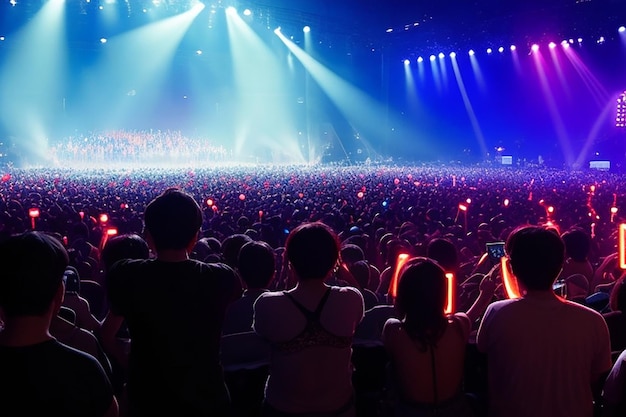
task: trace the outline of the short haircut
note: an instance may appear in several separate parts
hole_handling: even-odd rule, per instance
[[[267,288],[272,280],[275,272],[275,257],[274,252],[270,245],[265,242],[259,241],[252,241],[243,245],[239,251],[238,262],[238,270],[242,279],[246,284],[248,288],[256,289]]]
[[[459,262],[457,250],[453,243],[450,240],[442,238],[435,238],[430,241],[427,246],[427,257],[438,262],[439,265],[449,272],[457,271]]]
[[[149,249],[147,244],[143,238],[135,234],[124,234],[108,239],[101,253],[101,258],[105,272],[109,270],[115,262],[124,259],[147,259],[149,256]]]
[[[561,237],[565,245],[565,251],[567,256],[578,262],[582,262],[586,261],[591,247],[591,241],[589,235],[581,229],[575,228],[564,233]]]
[[[337,236],[330,227],[320,222],[304,223],[296,228],[289,234],[285,246],[285,254],[287,259],[299,277],[304,280],[308,279],[325,278],[335,267],[339,258],[339,251],[340,245]]]
[[[224,260],[226,264],[234,268],[238,267],[238,258],[240,249],[247,243],[253,241],[250,237],[244,234],[234,234],[227,237],[222,241],[221,245],[221,249]]]
[[[170,188],[149,203],[145,211],[145,226],[151,237],[156,250],[184,249],[195,239],[202,224],[202,211],[192,196],[176,188]]]
[[[42,316],[47,312],[62,281],[64,272],[69,262],[68,254],[62,244],[51,236],[38,232],[29,232],[11,237],[0,245],[0,264],[3,270],[0,274],[0,306],[8,318],[27,316]]]
[[[370,268],[368,262],[364,260],[360,260],[350,265],[349,270],[361,288],[363,289],[368,287],[370,276]]]
[[[558,234],[553,231],[537,226],[527,226],[516,229],[509,237],[506,244],[506,250],[509,256],[513,272],[519,281],[529,290],[551,290],[553,284],[562,269],[564,258],[564,244]]]
[[[341,257],[344,262],[351,264],[366,259],[362,249],[358,245],[348,243],[348,244],[344,243],[341,248]]]

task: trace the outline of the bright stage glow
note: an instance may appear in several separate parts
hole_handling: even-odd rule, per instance
[[[202,55],[203,53],[203,51],[201,50],[196,50],[196,55]]]
[[[58,116],[59,97],[64,95],[62,86],[66,83],[67,63],[67,44],[65,36],[65,5],[63,1],[49,1],[44,3],[32,19],[13,35],[11,40],[16,47],[7,49],[0,60],[0,124],[2,130],[19,139],[15,144],[19,152],[29,156],[36,156],[39,161],[49,157],[48,146],[49,127],[46,121]]]
[[[532,52],[537,52],[539,49],[539,45],[537,44],[533,44],[531,48]]]
[[[438,55],[439,59],[441,59],[445,58],[445,54],[442,52],[441,51]]]
[[[625,26],[621,26],[618,28],[618,32],[621,33],[622,33],[626,32],[626,28]]]
[[[577,40],[579,44],[583,42],[583,39],[582,38],[578,38]]]
[[[516,51],[517,47],[516,49],[516,45],[511,45],[510,48],[511,51]]]
[[[304,33],[308,33],[312,30],[311,29],[308,25],[303,27],[303,31]]]
[[[86,76],[77,90],[82,93],[75,98],[75,103],[92,103],[74,116],[84,118],[85,123],[92,123],[98,126],[118,126],[136,119],[143,109],[151,109],[158,100],[172,61],[181,41],[196,18],[205,6],[199,2],[191,9],[183,13],[147,24],[108,39],[97,64]],[[119,66],[120,59],[124,61],[125,65]]]
[[[107,41],[107,38],[104,38],[104,37],[100,39],[100,43],[104,44],[107,43],[108,39]]]
[[[504,51],[504,46],[503,48],[502,46],[498,48],[498,52],[501,53],[505,52]]]
[[[554,42],[550,42],[548,46],[549,46],[550,49],[552,49],[556,48],[556,43]]]
[[[281,34],[281,28],[280,26],[274,29],[274,33],[277,35]]]
[[[491,54],[493,52],[492,48],[487,48],[486,52],[488,53],[486,54]]]
[[[386,33],[392,33],[393,32],[393,28],[388,28],[387,30],[386,28]]]
[[[408,59],[406,59],[402,62],[404,62],[404,65],[408,65],[410,64],[410,60]]]
[[[423,62],[423,58],[424,57],[420,56],[417,58],[417,62],[419,63],[422,63]]]
[[[284,82],[289,76],[289,69],[275,53],[240,15],[228,13],[226,19],[235,86],[234,94],[237,99],[237,108],[233,114],[234,134],[233,152],[236,158],[243,160],[256,160],[261,157],[270,159],[271,163],[292,163],[299,164],[311,162],[305,155],[311,155],[304,149],[308,146],[309,134],[306,130],[302,141],[298,139],[293,102],[288,92],[289,84]],[[251,70],[251,63],[264,63]],[[305,94],[303,102],[309,102]],[[278,37],[284,36],[278,31]]]
[[[570,44],[567,40],[563,40],[561,43],[561,45],[565,48],[566,48],[570,46]]]
[[[228,15],[237,14],[237,12],[236,8],[232,6],[228,6],[227,8],[226,6],[225,13]]]
[[[454,58],[452,59],[456,58],[456,52],[452,52],[449,54],[450,58]]]
[[[468,53],[469,56],[473,56],[475,55],[475,51],[471,49],[470,49]]]
[[[243,15],[246,16],[251,16],[252,14],[251,10],[246,8],[243,12]]]
[[[429,58],[431,62],[435,61],[436,60],[436,56],[434,55],[430,55],[430,58]]]

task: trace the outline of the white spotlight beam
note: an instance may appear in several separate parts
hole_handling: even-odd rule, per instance
[[[294,43],[279,32],[277,35],[294,55],[300,61],[311,76],[334,103],[350,123],[360,128],[359,130],[368,132],[379,138],[385,138],[387,134],[385,127],[389,125],[386,120],[387,112],[382,106],[366,94],[341,78],[312,57]],[[399,126],[400,122],[392,123]],[[365,141],[363,136],[361,140]]]
[[[64,1],[55,0],[45,3],[33,19],[15,34],[12,40],[16,47],[9,53],[0,70],[0,121],[14,137],[21,139],[16,145],[24,148],[27,153],[39,153],[44,156],[47,152],[47,146],[45,142],[48,127],[58,119],[59,112],[63,110],[63,100],[61,95],[64,83],[65,66],[67,49],[64,40]]]
[[[270,149],[277,160],[291,159],[292,163],[304,163],[305,159],[294,136],[297,130],[293,124],[294,117],[291,113],[292,106],[288,102],[289,90],[284,80],[288,79],[275,54],[237,13],[226,13],[226,19],[237,89],[239,110],[238,131],[235,140],[235,153],[241,157],[246,157],[243,152],[253,154],[255,149]]]
[[[87,84],[82,87],[86,96],[82,99],[86,107],[93,103],[98,111],[105,116],[104,124],[114,126],[126,119],[134,117],[133,109],[142,109],[147,112],[154,106],[161,91],[161,85],[169,69],[174,55],[182,39],[194,20],[205,6],[199,3],[191,9],[178,15],[157,21],[134,30],[108,39],[107,43],[102,46],[104,52],[95,70],[89,74]]]
[[[488,151],[483,133],[479,123],[472,104],[466,89],[464,83],[456,58],[457,57],[451,57],[451,61],[455,77],[469,118],[475,135],[480,147],[482,155],[486,155]]]

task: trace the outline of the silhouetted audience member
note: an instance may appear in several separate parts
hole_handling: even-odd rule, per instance
[[[573,275],[582,274],[587,280],[587,292],[583,297],[587,297],[589,290],[593,291],[593,288],[589,288],[594,276],[594,270],[588,258],[591,247],[591,240],[587,233],[580,229],[576,228],[563,233],[561,237],[565,246],[565,259],[562,271],[560,277],[564,280]],[[580,290],[580,285],[578,289]]]
[[[446,314],[444,310],[447,302],[447,282],[443,268],[428,258],[413,258],[402,268],[399,279],[395,304],[401,319],[392,318],[387,321],[383,330],[383,341],[391,360],[395,385],[399,393],[395,411],[396,416],[430,415],[441,416],[467,416],[472,414],[468,403],[461,389],[464,367],[465,352],[471,326],[470,319],[464,313]]]
[[[368,310],[378,305],[378,298],[375,293],[367,288],[370,280],[370,267],[367,261],[363,260],[360,260],[353,263],[348,267],[350,272],[358,284],[358,289],[361,293],[364,299],[365,310]]]
[[[512,270],[523,292],[522,298],[495,302],[489,306],[482,320],[477,337],[478,349],[487,354],[488,374],[489,415],[494,417],[537,416],[546,416],[592,417],[594,410],[594,398],[598,398],[604,377],[611,367],[610,341],[607,326],[599,313],[580,305],[557,297],[552,287],[563,265],[564,257],[564,244],[557,234],[541,227],[527,226],[517,230],[507,239],[506,249]]]
[[[238,260],[239,252],[243,245],[253,240],[250,237],[244,234],[234,234],[229,236],[228,236],[222,241],[221,246],[222,253],[225,263],[232,268],[236,270],[238,266]]]
[[[275,274],[275,264],[274,251],[267,243],[259,241],[251,241],[243,245],[239,251],[238,264],[238,271],[246,287],[241,297],[229,305],[227,309],[224,321],[223,330],[224,335],[229,334],[247,332],[252,331],[253,318],[254,312],[253,305],[257,298],[262,294],[268,291],[268,288]]]
[[[51,321],[61,306],[65,292],[63,275],[68,262],[68,255],[62,244],[51,237],[37,232],[30,232],[10,238],[0,245],[0,264],[4,267],[0,279],[0,309],[5,326],[0,336],[0,416],[33,416],[48,415],[71,416],[117,416],[118,408],[110,383],[101,365],[91,356],[62,344],[52,337],[49,331]]]
[[[289,291],[263,293],[255,302],[254,331],[270,342],[272,351],[269,376],[265,391],[264,416],[290,416],[305,415],[346,417],[355,415],[355,409],[352,382],[351,345],[356,326],[363,317],[363,297],[354,287],[328,287],[325,282],[339,265],[339,242],[334,232],[322,223],[306,223],[294,229],[287,238],[285,255],[291,272],[296,277],[297,285]]]
[[[123,322],[117,318],[109,317],[107,307],[107,315],[103,321],[99,335],[105,350],[111,359],[113,367],[114,375],[113,383],[117,390],[121,391],[121,386],[127,380],[128,362],[128,357],[130,349],[130,340],[127,327]],[[108,272],[116,262],[126,259],[148,259],[150,254],[148,245],[143,238],[136,234],[123,234],[108,239],[101,252],[101,265],[106,279]],[[124,410],[126,397],[120,397],[120,406]]]
[[[156,255],[156,259],[140,260],[122,260],[114,265],[107,276],[111,309],[108,320],[126,320],[131,338],[128,389],[129,412],[131,416],[177,415],[186,416],[202,416],[223,415],[228,407],[229,400],[219,360],[219,347],[223,319],[227,304],[240,295],[241,288],[233,270],[224,264],[207,264],[188,258],[202,224],[202,213],[196,201],[189,195],[177,189],[168,189],[147,205],[144,216],[146,240]]]
[[[431,259],[435,260],[446,272],[457,274],[459,267],[459,261],[458,252],[455,246],[450,240],[442,238],[435,238],[428,243],[427,248],[426,256]]]

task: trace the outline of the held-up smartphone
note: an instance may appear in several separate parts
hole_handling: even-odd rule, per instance
[[[486,247],[487,253],[492,264],[492,265],[496,265],[500,263],[500,259],[505,256],[505,242],[490,242],[486,243]]]

